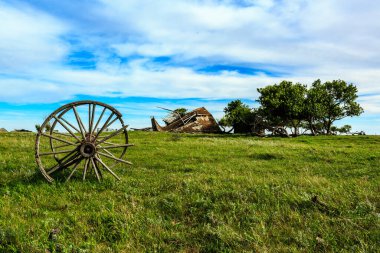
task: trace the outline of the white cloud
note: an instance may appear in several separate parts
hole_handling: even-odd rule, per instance
[[[239,1],[243,6],[236,5],[234,1],[153,1],[121,0],[107,1],[103,0],[100,5],[93,3],[87,5],[88,18],[75,20],[76,16],[70,14],[57,16],[26,5],[11,6],[0,2],[0,14],[2,22],[0,28],[0,80],[2,91],[0,101],[15,102],[46,102],[63,100],[79,94],[112,96],[116,91],[125,96],[226,98],[256,98],[256,88],[286,79],[308,83],[318,78],[328,80],[340,78],[357,84],[361,93],[380,93],[380,40],[380,23],[375,21],[380,14],[380,4],[370,0],[361,1],[323,0],[319,1],[297,0],[293,1],[251,0]],[[264,74],[249,76],[227,71],[215,74],[202,74],[185,65],[171,65],[149,64],[147,59],[131,61],[127,64],[112,60],[109,52],[114,52],[120,56],[141,55],[146,57],[173,56],[175,63],[191,62],[196,65],[201,57],[202,64],[239,65],[249,67],[262,66],[270,71],[286,72],[285,76],[273,77]],[[70,45],[62,39],[72,36],[79,40],[79,47],[93,52],[98,56],[95,70],[82,70],[65,65],[64,58],[72,51],[78,50],[78,45]],[[370,110],[379,105],[372,105]]]
[[[231,61],[259,62],[266,61],[272,62],[275,57],[275,53],[268,45],[268,40],[294,38],[294,32],[282,24],[280,19],[276,18],[274,14],[269,13],[259,6],[254,6],[247,8],[239,8],[235,6],[218,4],[212,2],[201,4],[195,2],[179,1],[168,1],[152,2],[144,7],[143,12],[139,11],[139,5],[134,1],[107,1],[103,14],[110,18],[128,28],[128,34],[131,28],[135,30],[137,35],[127,42],[113,45],[121,55],[126,56],[136,53],[148,56],[171,55],[180,55],[186,59],[201,57],[215,57],[227,59]]]
[[[132,28],[137,35],[129,39],[124,43],[116,43],[114,46],[120,54],[126,56],[137,53],[148,56],[169,55],[180,55],[186,59],[200,57],[213,57],[233,62],[264,63],[272,63],[280,65],[306,65],[317,70],[320,65],[325,64],[357,66],[370,61],[377,61],[380,50],[378,22],[373,22],[380,13],[380,6],[372,1],[359,2],[360,6],[351,1],[303,1],[282,1],[275,4],[271,1],[249,1],[257,4],[244,8],[232,5],[224,5],[219,2],[157,1],[142,5],[140,1],[117,1],[104,1],[104,6],[100,13],[120,25],[121,33],[126,26],[128,34]],[[357,8],[361,11],[367,2],[370,2],[372,9],[369,13],[364,11],[356,12]]]
[[[360,104],[364,109],[366,114],[374,114],[372,115],[380,114],[380,94],[376,94],[372,95],[369,95],[360,97],[358,100],[358,101]]]
[[[50,68],[52,64],[58,64],[68,52],[67,47],[63,41],[58,37],[67,31],[67,27],[63,23],[52,17],[42,12],[20,5],[12,7],[0,2],[0,15],[1,19],[0,32],[0,73],[10,74],[11,73],[17,73],[37,67],[46,67]]]

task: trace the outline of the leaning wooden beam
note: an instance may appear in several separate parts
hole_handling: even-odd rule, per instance
[[[192,119],[198,115],[194,114],[192,116],[187,118],[185,121],[184,125],[185,125]]]

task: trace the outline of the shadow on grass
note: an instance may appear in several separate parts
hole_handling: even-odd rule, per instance
[[[264,153],[262,154],[252,154],[251,153],[250,158],[257,160],[268,160],[266,161],[275,160],[280,160],[284,158],[282,155],[272,154],[268,153]]]
[[[317,211],[331,217],[339,216],[342,212],[337,208],[331,205],[329,205],[319,200],[318,196],[314,196],[309,200],[300,200],[293,204],[292,207],[293,210],[297,210],[302,213],[309,213],[307,212]]]
[[[188,138],[222,138],[229,139],[244,138],[263,139],[279,140],[284,139],[288,139],[297,138],[299,137],[287,137],[271,135],[261,136],[249,133],[244,134],[240,133],[233,134],[229,133],[193,133],[195,134],[187,133],[176,133],[178,134]]]
[[[196,133],[192,134],[186,133],[177,133],[183,135],[184,137],[191,138],[230,138],[230,139],[246,137],[253,137],[262,138],[260,137],[254,136],[250,134],[236,134],[218,133],[211,134],[209,133]]]
[[[37,168],[34,173],[26,175],[22,175],[8,179],[4,179],[0,180],[0,193],[2,190],[13,191],[17,191],[17,189],[22,188],[29,185],[31,186],[35,186],[39,187],[55,185],[57,186],[59,185],[64,187],[69,186],[71,182],[79,181],[79,182],[88,184],[89,185],[93,185],[94,183],[101,188],[108,187],[114,187],[114,180],[111,180],[104,178],[100,184],[95,175],[88,175],[85,182],[83,182],[83,177],[78,175],[72,177],[70,181],[66,183],[67,175],[61,174],[54,175],[54,180],[51,184],[45,179]]]
[[[0,188],[6,187],[11,188],[17,187],[20,185],[37,185],[46,184],[47,182],[46,180],[39,171],[37,168],[33,174],[26,175],[22,175],[7,181],[5,180],[1,180],[0,183]]]

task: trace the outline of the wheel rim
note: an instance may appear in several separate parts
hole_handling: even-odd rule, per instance
[[[96,177],[100,181],[103,176],[104,171],[108,172],[120,181],[120,179],[112,169],[120,164],[132,164],[124,158],[128,147],[134,144],[128,144],[127,126],[123,122],[121,113],[111,106],[100,102],[87,100],[67,104],[59,108],[49,115],[41,126],[36,138],[36,150],[35,155],[36,161],[41,172],[46,179],[51,182],[58,178],[65,177],[67,182],[76,174],[81,171],[84,181],[91,170]]]

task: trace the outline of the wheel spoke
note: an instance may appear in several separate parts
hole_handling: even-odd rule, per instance
[[[119,119],[117,116],[115,119],[114,119],[109,123],[108,124],[105,128],[106,129],[110,127],[115,121]]]
[[[95,126],[92,130],[94,131],[92,132],[91,131],[91,135],[95,130],[96,131],[97,128],[101,120],[102,119],[107,108],[104,108],[98,120],[97,121],[96,125]]]
[[[91,110],[91,104],[89,104],[89,133],[92,133],[92,129],[94,121],[95,114],[96,104],[93,104],[92,111]]]
[[[73,146],[72,144],[65,144],[57,146],[53,147],[56,149],[58,149],[63,147],[72,146]],[[76,143],[74,146],[79,146],[78,145],[79,143]]]
[[[107,166],[100,158],[95,156],[94,158],[101,163],[106,170],[110,172],[113,176],[119,180],[121,180],[111,169],[107,167]]]
[[[100,167],[99,169],[99,163],[98,165],[99,162],[95,159],[94,158],[94,162],[98,171],[100,178],[104,178],[103,177]]]
[[[82,158],[78,156],[80,155],[77,153],[71,156],[63,163],[58,164],[54,166],[47,171],[47,175],[48,173],[49,175],[54,172],[65,167],[71,166],[73,164],[79,160],[83,159]]]
[[[132,165],[132,163],[128,161],[118,158],[114,156],[109,155],[101,152],[98,152],[98,154],[109,158],[117,161],[131,165]]]
[[[78,166],[82,160],[83,159],[79,159],[73,168],[73,169],[69,176],[66,180],[66,182],[68,182],[75,172]]]
[[[119,145],[117,143],[113,143],[105,141],[102,143],[110,145]],[[100,136],[103,137],[107,137],[105,136]]]
[[[98,142],[96,143],[99,144],[100,144],[109,139],[115,136],[124,130],[129,126],[127,125],[121,128],[115,132],[104,138]]]
[[[106,149],[101,146],[98,146],[104,150],[102,151],[104,151],[108,154],[116,158],[118,158],[116,156]]]
[[[117,158],[115,155],[106,149],[104,149],[102,150],[111,156],[115,158]],[[108,168],[112,169],[113,168],[118,164],[116,163],[114,164]]]
[[[110,155],[111,156],[115,158],[117,158],[113,153],[104,148],[103,149],[103,151]],[[117,165],[118,164],[113,164],[115,165],[110,166],[111,169]],[[99,145],[100,148],[102,148],[102,146]]]
[[[53,172],[63,168],[67,168],[77,162],[82,160],[83,158],[78,156],[73,160],[71,160],[71,161],[64,164],[65,165],[60,166],[56,169],[53,171],[48,172],[48,174],[54,173]]]
[[[54,136],[43,133],[41,133],[41,135],[46,137],[54,139],[62,142],[65,143],[72,145],[76,145],[75,143],[59,138]]]
[[[84,167],[83,176],[83,180],[85,180],[86,175],[89,163],[89,159],[86,159]]]
[[[72,137],[72,135],[64,133],[58,132],[52,132],[52,134],[56,134],[69,137]]]
[[[78,129],[68,121],[62,117],[60,117],[60,119],[71,127],[77,132],[80,133],[80,130]]]
[[[100,130],[95,137],[96,140],[100,134],[105,130],[109,122],[112,118],[114,114],[113,111],[112,113],[108,118]]]
[[[127,147],[134,146],[134,144],[119,144],[121,145],[113,144],[115,145],[107,146],[99,146],[100,149],[110,149],[123,147]]]
[[[82,135],[83,139],[86,139],[85,134],[85,129],[83,125],[83,123],[77,111],[75,106],[72,106],[74,112],[79,128]]]
[[[117,144],[105,141],[102,143],[110,145],[119,145]]]
[[[90,158],[91,162],[97,178],[100,183],[100,179],[97,167],[94,161],[94,158]]]
[[[57,159],[58,163],[61,163],[65,160],[71,156],[76,152],[74,151],[78,151],[75,149],[73,149],[73,150],[62,158],[61,159]]]
[[[91,104],[88,104],[88,108],[89,106],[88,111],[88,132],[91,133],[91,113],[92,115],[91,110]]]
[[[69,132],[75,139],[77,139],[79,141],[81,140],[66,126],[60,119],[55,116],[52,116]]]
[[[76,149],[72,150],[65,150],[61,151],[49,152],[40,153],[39,156],[51,155],[62,154],[66,153],[70,153],[76,150]]]
[[[116,118],[115,118],[110,122],[106,125],[102,131],[106,130],[106,129],[112,125],[115,121],[119,119],[117,116]],[[103,137],[105,137],[100,135],[100,133],[97,137],[96,135],[96,138]]]

